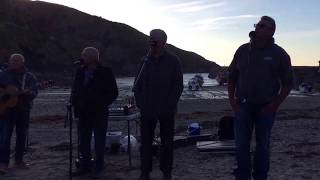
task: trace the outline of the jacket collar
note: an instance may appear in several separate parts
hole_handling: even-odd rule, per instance
[[[165,48],[158,57],[154,57],[154,56],[150,54],[148,58],[153,60],[157,60],[161,59],[167,54],[167,50]]]
[[[254,49],[261,49],[268,48],[274,45],[275,41],[274,38],[270,38],[269,40],[264,43],[259,42],[255,37],[255,33],[256,32],[252,31],[249,33],[250,41],[250,47]]]
[[[101,69],[102,67],[101,63],[98,63],[96,67],[93,72],[95,72],[97,70]],[[84,71],[88,68],[84,66],[82,68],[83,72]]]

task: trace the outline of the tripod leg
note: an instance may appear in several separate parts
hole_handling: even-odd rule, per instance
[[[80,135],[79,132],[80,134],[79,129],[79,122],[78,120],[77,127],[77,157],[79,160],[80,162],[80,137],[79,139]]]
[[[69,144],[70,142],[69,146],[70,150],[69,148],[69,180],[72,180],[72,160],[73,152],[72,137],[72,123],[73,119],[72,118],[72,114],[71,107],[68,107],[68,111],[69,127]]]
[[[26,136],[25,149],[26,152],[29,151],[29,124],[26,130]]]

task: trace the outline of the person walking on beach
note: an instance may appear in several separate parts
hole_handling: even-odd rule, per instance
[[[4,174],[8,171],[8,167],[10,158],[10,142],[13,130],[15,125],[16,131],[16,136],[15,159],[14,167],[24,169],[28,168],[29,164],[22,160],[26,149],[26,141],[28,133],[29,122],[30,116],[30,112],[33,103],[33,99],[37,96],[38,92],[37,85],[37,81],[34,75],[30,72],[29,72],[25,66],[25,57],[21,54],[12,54],[9,60],[7,69],[0,73],[0,87],[2,88],[1,93],[0,108],[2,111],[5,106],[6,101],[8,101],[12,98],[18,98],[18,101],[12,106],[7,106],[4,111],[0,114],[0,173]],[[4,89],[11,87],[14,89],[8,90]]]
[[[82,66],[77,70],[72,88],[71,101],[74,108],[74,115],[79,118],[78,131],[80,143],[79,149],[80,151],[80,168],[72,175],[79,176],[87,174],[91,172],[91,143],[92,133],[94,133],[95,151],[95,166],[91,176],[95,177],[99,177],[102,175],[104,167],[104,157],[105,141],[108,119],[108,106],[118,97],[118,90],[114,74],[110,68],[102,66],[99,62],[99,51],[93,47],[85,47],[81,54],[82,62]]]
[[[235,114],[234,125],[235,135],[237,168],[235,171],[235,180],[246,180],[251,179],[251,169],[253,169],[252,177],[256,180],[266,180],[269,169],[270,149],[269,147],[271,131],[275,118],[276,113],[278,108],[288,95],[293,86],[293,73],[289,56],[283,48],[274,43],[273,36],[275,32],[276,26],[274,19],[268,16],[262,16],[259,22],[255,26],[255,31],[250,34],[251,38],[250,43],[244,44],[238,48],[229,67],[229,76],[228,89],[229,101]],[[253,129],[255,129],[256,144],[254,158],[253,168],[251,168],[250,143]]]
[[[172,179],[173,151],[174,125],[175,114],[177,109],[177,105],[183,89],[183,78],[180,63],[178,57],[177,57],[166,50],[166,45],[167,35],[163,30],[155,29],[150,32],[150,40],[149,38],[150,49],[147,55],[143,57],[140,66],[139,72],[135,79],[133,90],[137,105],[141,112],[141,175],[139,180],[149,180],[150,178],[149,174],[152,170],[152,146],[154,135],[154,133],[158,120],[160,124],[161,152],[160,153],[160,168],[163,173],[163,179],[168,180]]]

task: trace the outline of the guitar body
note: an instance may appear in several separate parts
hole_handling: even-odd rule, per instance
[[[18,102],[18,97],[16,96],[17,97],[13,97],[9,99],[6,103],[6,104],[8,108],[12,108],[16,106]]]
[[[14,86],[10,85],[5,88],[0,88],[0,115],[2,115],[6,113],[9,108],[11,108],[15,107],[18,103],[18,94],[19,96],[18,89]]]
[[[6,114],[5,113],[7,109],[7,108],[1,101],[0,106],[0,115]]]

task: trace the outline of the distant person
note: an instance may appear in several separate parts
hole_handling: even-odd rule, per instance
[[[7,107],[5,111],[0,114],[0,173],[5,173],[8,171],[8,167],[10,158],[10,141],[14,127],[15,125],[16,131],[16,138],[15,156],[14,168],[28,168],[29,164],[22,160],[26,149],[26,142],[28,131],[30,115],[30,111],[32,107],[33,100],[37,95],[38,91],[37,86],[37,81],[35,77],[32,73],[28,71],[24,64],[25,60],[24,56],[20,54],[12,54],[9,60],[7,69],[0,73],[0,86],[3,88],[13,87],[15,93],[10,97],[12,98],[17,97],[18,99],[17,103],[13,106]],[[5,102],[8,102],[9,94],[3,93],[0,101],[1,107],[5,107]]]
[[[293,86],[293,73],[289,56],[283,48],[274,43],[273,37],[276,27],[275,20],[268,16],[262,16],[259,22],[255,26],[255,31],[250,33],[251,41],[239,47],[235,54],[232,62],[229,68],[230,75],[229,76],[228,90],[229,100],[235,114],[234,126],[235,132],[235,140],[237,149],[236,154],[237,163],[238,167],[235,172],[236,174],[236,180],[246,180],[251,179],[251,167],[253,167],[253,173],[252,175],[255,180],[266,180],[269,169],[270,149],[269,147],[271,131],[278,108],[288,95]],[[250,149],[250,145],[253,129],[255,129],[256,143],[253,166],[251,164]]]
[[[91,143],[92,133],[94,133],[95,151],[95,166],[92,172],[92,176],[99,177],[102,175],[104,167],[104,158],[105,142],[108,120],[108,106],[114,101],[115,101],[118,95],[118,90],[114,74],[110,68],[102,66],[99,61],[99,51],[93,47],[85,47],[81,54],[83,65],[77,70],[72,89],[71,101],[74,108],[75,117],[79,117],[78,131],[80,143],[80,166],[73,175],[76,176],[80,176],[91,172]]]
[[[160,155],[160,168],[163,173],[163,179],[168,180],[172,179],[173,151],[174,125],[175,114],[177,110],[177,105],[183,89],[183,78],[180,63],[177,57],[166,50],[166,45],[167,35],[163,30],[155,29],[150,32],[150,37],[149,41],[150,49],[147,55],[143,57],[140,65],[140,69],[135,81],[133,89],[137,105],[141,112],[141,175],[139,180],[150,180],[149,174],[152,170],[152,145],[154,137],[154,131],[159,120],[160,126],[161,150]]]

